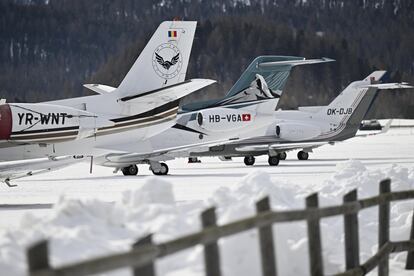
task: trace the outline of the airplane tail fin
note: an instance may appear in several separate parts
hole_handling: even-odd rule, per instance
[[[386,73],[386,71],[375,71],[362,81],[357,81],[353,82],[340,93],[328,106],[321,108],[317,115],[319,118],[324,117],[330,122],[332,134],[335,134],[335,140],[345,139],[354,136],[358,129],[361,122],[368,112],[374,101],[377,95],[378,90],[389,89],[397,89],[412,88],[412,87],[403,83],[388,83],[380,84],[381,80]]]
[[[334,60],[326,58],[308,60],[302,57],[288,56],[259,56],[252,62],[225,96],[224,101],[249,101],[252,94],[256,96],[259,99],[277,98],[281,96],[284,87],[290,74],[292,68],[298,65],[332,62]]]
[[[348,85],[331,103],[320,110],[318,115],[322,117],[328,117],[330,122],[335,125],[352,116],[354,118],[358,117],[362,120],[375,98],[377,89],[369,89],[368,85],[372,84],[376,84],[380,82],[382,77],[386,74],[386,71],[375,71],[361,81],[355,81]]]
[[[300,65],[320,63],[335,61],[327,58],[305,60],[305,58],[292,56],[259,56],[250,64],[224,98],[217,100],[188,104],[181,108],[185,111],[193,111],[210,107],[224,107],[236,104],[251,104],[260,105],[259,109],[261,113],[273,113],[275,109],[291,70],[295,66]]]
[[[188,65],[196,28],[197,21],[166,21],[161,23],[117,89],[113,92],[118,97],[125,97],[133,95],[137,95],[167,86],[170,86],[184,81]]]

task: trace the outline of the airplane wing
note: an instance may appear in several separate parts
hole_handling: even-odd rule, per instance
[[[240,152],[265,151],[269,150],[278,151],[288,151],[298,149],[311,149],[322,146],[328,144],[334,144],[338,142],[343,142],[341,141],[322,141],[320,142],[305,142],[299,143],[301,142],[295,143],[279,143],[263,145],[250,145],[237,147],[236,150]],[[390,119],[384,126],[381,131],[372,132],[365,134],[358,133],[355,137],[365,137],[372,136],[385,133],[391,128],[392,119]]]
[[[4,182],[10,187],[16,186],[10,184],[10,180],[16,179],[20,178],[53,171],[70,165],[82,161],[86,159],[82,156],[78,157],[72,156],[59,156],[61,157],[42,158],[14,161],[0,162],[0,181]]]
[[[264,145],[250,145],[237,147],[236,150],[242,152],[260,151],[264,150],[283,151],[296,150],[294,149],[313,148],[320,147],[320,146],[328,144],[332,144],[332,142],[325,141],[323,142],[318,142],[286,143],[279,143]]]
[[[216,82],[216,81],[208,79],[192,79],[173,85],[167,86],[162,88],[139,94],[132,96],[124,97],[119,100],[126,102],[135,100],[141,103],[156,103],[158,104],[171,102],[181,98],[195,91],[199,90]]]
[[[197,149],[201,148],[214,146],[219,145],[230,142],[230,139],[222,139],[218,140],[187,145],[166,148],[159,150],[145,152],[135,153],[117,153],[109,154],[104,157],[104,160],[97,158],[94,160],[100,165],[115,166],[117,163],[119,166],[132,164],[137,163],[144,160],[150,160],[163,161],[177,157],[178,156],[171,157],[168,155],[180,152],[185,152],[192,149],[197,148]],[[115,148],[110,148],[113,150]]]

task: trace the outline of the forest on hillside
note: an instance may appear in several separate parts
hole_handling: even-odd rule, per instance
[[[414,82],[414,2],[407,0],[261,0],[257,1],[249,0],[159,0],[155,1],[143,0],[5,0],[0,3],[0,97],[12,101],[40,101],[85,95],[89,92],[82,88],[83,83],[99,83],[117,86],[161,21],[178,17],[199,22],[188,71],[188,78],[199,77],[217,79],[219,84],[187,97],[184,101],[188,102],[219,97],[225,94],[250,62],[258,55],[292,55],[310,58],[327,57],[335,59],[334,63],[298,67],[293,70],[279,106],[285,109],[305,105],[325,105],[352,81],[362,79],[375,69],[389,70],[389,80]],[[383,91],[378,97],[369,116],[378,118],[391,117],[414,118],[414,90],[401,91]]]

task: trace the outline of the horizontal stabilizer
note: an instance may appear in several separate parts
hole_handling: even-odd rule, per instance
[[[99,94],[104,95],[102,94],[107,94],[113,92],[116,88],[110,86],[99,84],[84,84],[83,86]]]
[[[336,60],[328,58],[322,57],[324,58],[316,59],[305,59],[305,58],[302,60],[287,60],[271,62],[265,62],[258,64],[258,66],[264,68],[271,67],[279,65],[289,65],[293,67],[293,66],[310,64],[314,64],[332,62]]]
[[[382,84],[371,84],[366,87],[369,87],[376,88],[380,90],[397,89],[410,89],[414,88],[413,86],[409,85],[407,84],[409,83],[384,83]]]
[[[389,119],[385,125],[384,125],[380,131],[376,131],[374,132],[370,131],[367,133],[362,133],[366,131],[360,131],[354,136],[357,137],[362,137],[375,136],[375,135],[387,133],[391,126],[393,119]]]
[[[119,100],[126,102],[126,101],[137,100],[140,102],[156,103],[169,102],[179,99],[198,90],[199,90],[216,82],[215,80],[205,79],[192,79],[177,84],[165,87],[144,93],[122,98]]]

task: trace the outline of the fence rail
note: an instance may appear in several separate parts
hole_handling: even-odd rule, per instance
[[[389,241],[390,219],[390,202],[414,199],[414,190],[406,191],[391,192],[391,181],[387,179],[380,182],[379,196],[357,200],[357,190],[353,190],[344,196],[342,205],[325,207],[319,207],[317,193],[311,195],[306,198],[306,209],[289,211],[271,211],[269,197],[264,198],[256,203],[257,215],[219,226],[216,222],[215,208],[210,208],[202,212],[201,217],[203,229],[199,232],[170,241],[157,244],[153,244],[151,235],[141,239],[135,243],[130,251],[96,258],[89,260],[54,268],[49,265],[48,241],[41,241],[31,246],[27,252],[29,271],[30,276],[71,275],[89,275],[127,267],[133,269],[134,275],[149,276],[155,275],[154,262],[158,259],[195,246],[200,244],[204,245],[204,259],[207,276],[221,276],[221,271],[218,240],[247,230],[258,229],[261,259],[262,273],[266,276],[277,276],[276,255],[272,225],[276,223],[286,222],[303,221],[307,222],[310,265],[310,275],[323,275],[323,262],[320,229],[320,219],[340,215],[344,217],[345,251],[345,261],[346,271],[336,275],[364,275],[378,266],[378,275],[384,276],[389,274],[389,254],[399,252],[407,252],[406,270],[414,270],[414,214],[411,228],[410,239],[406,241],[395,242]],[[379,223],[378,234],[378,252],[361,265],[359,259],[358,212],[364,209],[379,206],[378,219]]]

